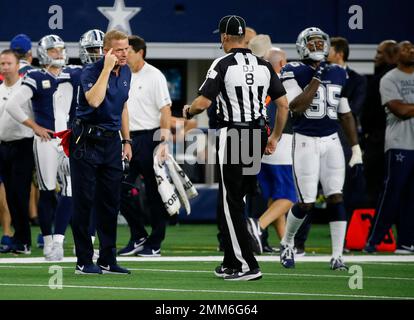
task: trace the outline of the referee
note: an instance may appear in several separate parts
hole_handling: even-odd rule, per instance
[[[288,105],[283,86],[270,64],[264,60],[252,54],[250,50],[244,47],[245,27],[245,20],[238,16],[233,15],[224,17],[220,20],[219,27],[222,47],[226,55],[215,60],[208,71],[206,79],[199,89],[199,96],[191,104],[184,107],[184,117],[190,118],[208,108],[214,99],[217,104],[218,129],[216,146],[219,169],[219,200],[221,209],[218,214],[218,223],[223,227],[224,257],[222,264],[215,269],[215,275],[226,280],[253,280],[260,279],[262,275],[249,243],[249,237],[244,217],[244,198],[247,193],[255,184],[255,176],[260,169],[260,163],[263,153],[270,154],[275,151],[277,142],[281,136],[288,114]],[[268,94],[278,106],[278,110],[273,131],[268,139],[266,127],[266,115],[265,100]]]

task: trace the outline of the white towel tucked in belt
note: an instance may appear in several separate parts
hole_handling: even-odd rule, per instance
[[[178,214],[181,205],[177,194],[176,194],[174,185],[172,181],[167,172],[167,168],[165,164],[158,163],[158,157],[154,157],[154,171],[158,186],[158,191],[160,195],[165,207],[167,211],[170,215]]]
[[[182,204],[186,210],[188,216],[191,212],[191,208],[189,200],[194,198],[199,194],[187,176],[171,155],[169,154],[166,163],[160,164],[156,155],[154,158],[154,170],[158,185],[158,190],[168,212],[171,215],[177,214]]]

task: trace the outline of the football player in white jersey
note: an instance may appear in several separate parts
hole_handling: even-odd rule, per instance
[[[64,41],[57,35],[46,35],[39,41],[37,50],[39,61],[43,69],[29,70],[23,80],[22,85],[10,99],[6,107],[10,114],[18,121],[33,129],[35,136],[33,148],[35,157],[35,164],[40,191],[39,208],[39,221],[44,241],[43,252],[46,260],[61,260],[63,256],[63,248],[64,234],[71,217],[71,186],[67,158],[63,153],[63,148],[59,145],[60,141],[54,137],[52,133],[66,130],[72,96],[72,92],[64,84],[70,80],[70,75],[61,71],[67,61]],[[61,188],[61,195],[58,200],[55,209],[57,179],[58,169],[64,171]],[[29,118],[22,112],[21,105],[31,100],[34,115],[34,119]],[[52,228],[53,222],[55,222],[53,231]]]

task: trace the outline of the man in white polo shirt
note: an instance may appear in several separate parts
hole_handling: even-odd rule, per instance
[[[10,115],[5,106],[10,97],[21,85],[22,80],[19,76],[19,59],[15,52],[9,49],[0,52],[0,71],[4,77],[4,81],[0,86],[0,159],[2,166],[3,178],[7,196],[7,202],[10,212],[15,232],[13,237],[13,241],[11,245],[3,247],[0,252],[5,253],[10,252],[24,254],[31,254],[31,233],[28,213],[28,209],[32,172],[34,166],[33,153],[33,131],[15,120]],[[30,103],[26,102],[22,107],[24,114],[31,118],[32,115]]]
[[[129,244],[118,252],[119,256],[134,255],[156,257],[161,255],[161,243],[164,239],[168,215],[158,192],[158,188],[153,169],[153,157],[154,151],[159,145],[158,154],[161,160],[165,160],[167,149],[167,144],[159,141],[167,142],[170,129],[171,109],[171,100],[165,76],[156,68],[145,61],[146,53],[146,42],[138,36],[129,36],[130,49],[128,55],[128,63],[132,72],[131,84],[128,103],[129,123],[133,154],[130,164],[130,172],[123,186],[121,212],[126,219],[130,228],[131,235]],[[152,230],[150,235],[145,231],[142,214],[143,213],[128,209],[128,198],[139,173],[143,175],[150,214],[150,219]],[[161,132],[158,137],[153,134],[157,132]]]

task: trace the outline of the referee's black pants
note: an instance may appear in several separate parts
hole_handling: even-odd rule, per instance
[[[242,126],[232,125],[218,129],[216,142],[217,158],[217,162],[219,165],[219,202],[218,222],[223,234],[224,258],[222,263],[224,267],[240,270],[242,272],[253,270],[259,267],[249,242],[249,236],[244,215],[245,202],[244,199],[247,193],[255,187],[256,175],[260,169],[260,163],[267,141],[267,133],[264,128],[257,126]],[[251,168],[253,163],[248,163],[245,155],[249,155],[253,157],[254,165],[257,169],[255,173],[250,170],[247,174],[246,169]]]
[[[99,141],[93,141],[83,137],[76,141],[81,133],[85,134],[86,130],[79,126],[74,126],[70,147],[70,159],[72,190],[73,211],[72,220],[72,228],[76,250],[77,260],[77,265],[92,265],[93,247],[89,230],[93,206],[96,211],[96,226],[100,244],[100,251],[97,263],[101,265],[116,265],[116,250],[117,218],[120,206],[121,184],[123,172],[121,155],[122,151],[121,141],[118,132],[114,132],[113,136],[104,137]]]
[[[0,151],[2,166],[2,170],[7,202],[9,209],[14,229],[14,233],[13,240],[16,245],[31,245],[31,233],[28,212],[30,192],[32,178],[32,174],[34,166],[33,151],[33,138],[24,138],[24,139],[7,142],[2,142],[0,146]]]
[[[169,217],[162,200],[158,191],[158,187],[153,167],[154,161],[154,151],[160,142],[154,139],[154,134],[159,128],[147,130],[131,131],[130,135],[132,139],[132,147],[133,155],[130,164],[130,172],[122,189],[122,194],[121,213],[127,221],[130,228],[131,237],[130,241],[136,241],[143,237],[148,237],[145,246],[155,250],[160,249],[162,241],[164,240],[166,232],[166,227]],[[149,236],[145,229],[144,222],[143,211],[138,211],[128,210],[127,203],[128,192],[129,190],[128,185],[134,184],[139,174],[143,174],[148,207],[150,212],[151,233]]]

